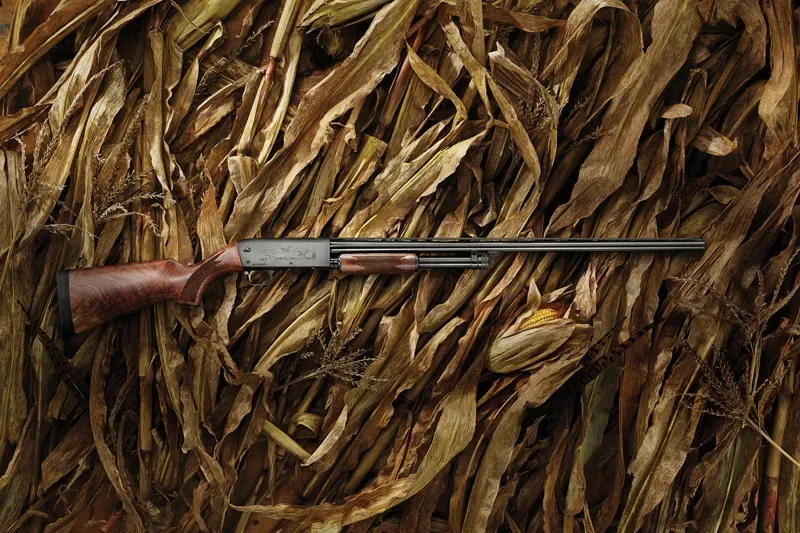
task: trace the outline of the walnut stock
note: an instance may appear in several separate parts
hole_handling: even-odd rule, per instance
[[[225,273],[243,270],[236,244],[232,243],[201,262],[187,266],[170,259],[138,263],[105,266],[59,272],[57,277],[60,314],[62,334],[66,336],[86,331],[111,319],[159,302],[172,299],[188,305],[199,305],[210,282]]]

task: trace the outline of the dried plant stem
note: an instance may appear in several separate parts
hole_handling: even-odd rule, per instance
[[[14,222],[14,217],[11,217],[12,225],[12,237],[8,248],[3,251],[3,256],[4,262],[2,274],[0,277],[0,290],[4,287],[6,279],[10,269],[14,254],[14,250],[21,235],[18,231],[17,225]],[[13,210],[13,206],[9,206],[9,210]],[[9,196],[9,202],[11,200]]]
[[[265,477],[263,471],[259,476],[251,493],[247,500],[247,505],[252,505],[256,503]],[[233,533],[244,533],[251,516],[251,512],[242,512]]]
[[[750,373],[749,380],[749,391],[755,392],[759,386],[758,381],[761,358],[762,340],[761,335],[757,335],[754,344],[753,342],[752,359],[749,368]],[[748,413],[755,405],[755,394],[750,394],[747,396],[748,400]]]
[[[751,419],[747,417],[744,421],[749,427],[758,433],[775,449],[788,460],[797,467],[800,468],[800,462],[793,457],[784,450],[779,443],[774,440]]]
[[[265,421],[262,428],[262,433],[287,452],[304,461],[308,459],[311,455],[301,446],[297,442],[275,425],[268,421]]]
[[[273,83],[278,61],[282,56],[291,29],[297,16],[298,9],[303,0],[289,0],[284,5],[269,52],[268,60],[244,129],[238,144],[240,152],[246,152],[254,137],[261,119],[261,115],[264,108]],[[260,165],[266,160],[266,153],[263,158],[259,158]]]
[[[793,358],[778,395],[776,402],[775,414],[771,433],[775,442],[782,448],[772,447],[768,450],[765,466],[764,483],[763,491],[760,501],[761,508],[759,514],[758,529],[759,533],[766,533],[774,530],[774,523],[777,511],[781,461],[783,439],[789,416],[789,408],[791,401],[791,395],[794,388],[794,378],[796,370],[796,359]]]
[[[344,489],[344,493],[348,495],[353,494],[359,487],[370,470],[378,460],[384,451],[387,445],[394,439],[400,424],[402,416],[397,415],[390,423],[380,434],[371,447],[362,455],[356,468],[354,469],[350,478]]]
[[[772,447],[767,452],[764,476],[764,485],[760,499],[760,509],[758,523],[758,533],[771,533],[774,529],[774,524],[777,512],[780,475],[782,454],[780,449]],[[797,357],[792,357],[789,362],[789,369],[786,374],[777,395],[774,418],[771,433],[775,442],[782,448],[784,436],[789,417],[789,409],[791,402],[792,392],[795,387],[795,376],[797,369]],[[793,344],[794,336],[790,334],[789,340],[782,346],[778,361],[778,365],[786,359]],[[793,300],[792,307],[793,324],[796,326],[800,320],[800,302]],[[800,273],[795,279],[795,287],[800,281]]]
[[[284,3],[283,8],[270,49],[269,54],[273,64],[282,54],[289,36],[289,31],[294,28],[294,23],[303,0],[288,0]]]
[[[292,438],[297,430],[296,417],[307,412],[320,390],[325,379],[321,376],[314,379],[295,411],[286,433]],[[279,460],[277,471],[282,471],[288,458],[284,453]]]
[[[10,308],[2,311],[11,316],[15,306],[11,303],[17,301],[17,297],[15,293],[15,278],[14,273],[10,268],[14,259],[12,251],[18,238],[17,227],[14,223],[14,217],[11,216],[12,227],[11,230],[12,237],[8,251],[5,256],[5,262],[2,275],[0,278],[0,291],[5,292],[5,283],[9,272],[11,272],[10,283],[10,288],[11,296],[8,300]],[[0,391],[0,460],[1,462],[5,454],[7,443],[7,438],[6,431],[8,426],[9,408],[11,402],[7,399],[12,387],[2,387],[2,391]],[[14,207],[11,203],[11,196],[7,195],[9,203],[9,213],[14,213]],[[10,324],[12,336],[15,325],[15,321],[11,320]],[[15,355],[13,350],[10,356],[12,361]]]
[[[387,99],[382,108],[375,131],[375,136],[379,139],[383,139],[389,126],[410,82],[412,72],[409,58],[407,54],[390,89]],[[424,24],[419,29],[411,46],[414,51],[418,52],[422,44],[424,35]]]
[[[319,472],[315,472],[311,479],[308,481],[303,489],[302,496],[303,499],[307,499],[311,497],[318,489],[320,485],[324,480],[324,474]]]
[[[151,352],[150,333],[150,325],[146,319],[149,314],[146,310],[142,315],[143,320],[140,321],[140,338],[138,367],[139,387],[139,429],[138,438],[140,471],[139,480],[139,498],[143,501],[149,501],[152,495],[151,478],[151,456],[153,448],[152,431],[153,376],[152,364],[153,358]]]

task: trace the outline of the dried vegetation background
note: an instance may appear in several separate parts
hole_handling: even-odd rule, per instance
[[[800,528],[800,387],[795,339],[800,311],[797,262],[800,180],[797,157],[799,12],[789,0],[448,0],[18,0],[0,59],[0,366],[0,531],[444,531],[797,532]],[[708,241],[705,254],[508,255],[484,271],[342,278],[326,272],[298,271],[215,282],[199,309],[163,304],[85,335],[75,350],[61,345],[53,281],[57,269],[165,258],[191,263],[240,238],[294,236],[697,237]],[[633,337],[614,358],[603,355]]]

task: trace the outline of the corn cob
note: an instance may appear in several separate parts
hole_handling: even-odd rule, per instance
[[[537,310],[520,325],[520,330],[524,330],[554,319],[559,318],[563,315],[564,309],[562,305],[558,303],[553,303]]]

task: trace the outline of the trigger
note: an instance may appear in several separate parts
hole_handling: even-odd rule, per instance
[[[274,275],[275,271],[273,270],[251,270],[246,273],[246,277],[250,285],[255,286],[264,286],[269,284]],[[266,273],[267,278],[266,282],[257,282],[253,280],[253,275],[257,272]]]

